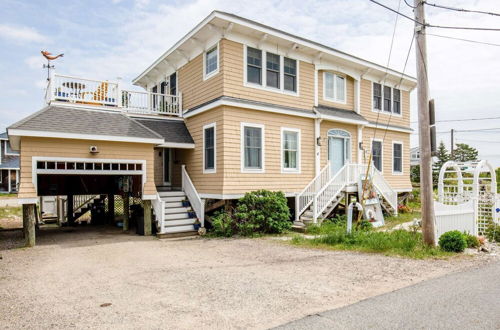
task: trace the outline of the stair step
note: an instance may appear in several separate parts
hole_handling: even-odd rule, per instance
[[[179,208],[183,207],[183,203],[180,201],[176,201],[172,202],[166,202],[165,205],[166,208]]]
[[[171,219],[164,221],[164,227],[180,226],[187,225],[192,225],[196,222],[196,218],[188,218],[186,219]]]
[[[185,193],[182,191],[162,191],[164,192],[159,192],[159,196],[162,197],[178,197],[180,196],[185,197]]]
[[[167,202],[179,202],[185,200],[186,200],[186,196],[174,196],[170,197],[160,197],[162,201]]]
[[[164,233],[170,233],[189,232],[194,232],[194,226],[192,225],[185,225],[181,226],[165,227],[164,227],[162,231],[162,235]]]
[[[181,213],[175,214],[177,213],[171,214],[165,214],[164,219],[167,220],[185,219],[189,219],[190,217],[188,213],[186,211],[185,213]]]
[[[191,207],[178,207],[174,208],[165,208],[165,214],[171,214],[186,213],[190,211],[191,211]]]

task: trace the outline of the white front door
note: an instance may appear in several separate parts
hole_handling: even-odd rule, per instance
[[[171,149],[169,148],[164,148],[163,151],[163,181],[164,185],[171,185],[171,181],[172,161],[172,156]]]
[[[346,160],[346,149],[345,151],[346,142],[344,138],[333,137],[329,137],[329,141],[328,146],[329,150],[328,154],[331,167],[332,175],[336,174],[344,165]]]

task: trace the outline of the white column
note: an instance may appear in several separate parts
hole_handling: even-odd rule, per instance
[[[321,129],[320,131],[321,119],[317,117],[314,121],[314,129],[315,135],[314,133],[315,139],[314,138],[315,148],[315,176],[318,175],[321,169],[321,163],[320,165],[321,157],[321,146],[318,145],[318,141],[320,141],[321,135],[320,136]]]
[[[8,173],[7,181],[8,189],[8,193],[11,193],[11,171],[9,168]]]
[[[315,65],[314,76],[314,106],[318,106],[318,71]]]
[[[359,113],[357,114],[361,113],[360,98],[360,79],[355,79],[354,82],[354,98],[355,98],[354,102],[355,112]]]
[[[18,190],[19,184],[20,170],[16,170],[16,192],[19,192],[19,188]]]

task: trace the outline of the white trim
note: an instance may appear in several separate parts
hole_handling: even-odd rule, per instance
[[[330,161],[330,164],[334,164],[333,163],[332,159],[330,159],[330,138],[336,138],[343,139],[344,146],[343,165],[347,164],[352,158],[352,154],[353,150],[352,145],[352,134],[348,131],[344,129],[338,128],[331,128],[326,131],[327,137],[326,135],[327,143],[327,160]],[[334,131],[334,130],[346,132],[349,136],[350,137],[340,136],[330,135],[330,131]],[[349,148],[349,152],[347,152],[346,147],[347,142],[348,140]]]
[[[172,149],[168,148],[164,148],[162,152],[162,181],[163,185],[167,186],[171,186],[172,182]],[[167,163],[168,168],[168,172],[169,176],[168,180],[165,180],[165,155],[168,150],[168,165]]]
[[[394,191],[398,192],[396,193],[408,192],[412,192],[413,190],[413,188],[401,188],[399,189],[394,189]]]
[[[265,126],[262,124],[250,123],[244,122],[240,122],[240,141],[241,139],[240,148],[241,148],[240,153],[241,173],[265,173]],[[246,168],[245,166],[244,149],[245,151],[244,144],[244,127],[249,127],[260,128],[262,136],[261,137],[261,168]]]
[[[325,115],[320,113],[319,115],[321,119],[338,122],[339,123],[344,123],[358,125],[365,125],[369,122],[367,121],[357,120],[351,119],[347,119],[334,116]]]
[[[203,126],[203,138],[202,136],[203,142],[202,156],[203,158],[202,162],[203,166],[202,168],[204,174],[212,174],[216,173],[217,163],[217,149],[216,128],[216,122],[212,122],[214,123],[207,124]],[[212,169],[206,169],[205,158],[205,130],[213,127],[214,131],[214,168]]]
[[[19,205],[30,204],[37,204],[38,202],[38,198],[18,198],[17,200]]]
[[[392,147],[392,162],[391,167],[392,171],[392,175],[404,175],[404,149],[403,142],[401,141],[393,140],[391,145]],[[394,145],[396,144],[400,144],[401,146],[401,172],[395,172],[394,169]]]
[[[219,73],[220,63],[219,41],[216,42],[216,43],[211,46],[207,48],[207,50],[203,52],[203,81],[207,80],[211,78]],[[217,60],[217,69],[207,74],[206,71],[206,56],[208,52],[214,50],[212,49],[216,48]]]
[[[167,148],[171,148],[188,149],[193,149],[195,148],[195,144],[193,143],[181,143],[167,142],[156,146],[158,147]]]
[[[344,74],[338,74],[333,72],[327,71],[323,71],[323,100],[330,102],[341,104],[346,104],[347,102],[347,76]],[[333,98],[331,98],[326,95],[326,74],[334,76],[333,77],[333,94],[334,94]],[[337,90],[337,77],[342,78],[344,82],[344,94],[343,96],[344,100],[342,100],[338,99]]]
[[[377,169],[373,161],[373,156],[371,157],[373,164],[374,167],[382,174],[383,174],[384,166],[384,156],[383,158],[384,147],[383,140],[381,139],[375,138],[371,138],[370,141],[370,151],[373,155],[373,143],[374,141],[382,143],[381,144],[381,169]]]
[[[16,136],[46,137],[54,138],[75,139],[89,140],[104,141],[115,141],[120,142],[139,143],[160,144],[164,143],[164,139],[142,138],[119,136],[97,135],[87,134],[65,133],[61,132],[39,131],[31,130],[13,129],[9,129],[9,135]]]
[[[243,86],[271,92],[300,97],[299,86],[299,81],[300,61],[293,57],[285,55],[280,54],[280,52],[275,51],[260,47],[254,47],[244,44],[243,65]],[[250,82],[247,81],[247,49],[248,47],[260,50],[261,52],[261,84]],[[268,52],[279,56],[280,60],[280,88],[267,87],[267,54]],[[289,91],[284,89],[284,57],[291,59],[296,61],[296,92]]]
[[[141,198],[143,200],[155,200],[157,199],[157,195],[149,195],[143,194]]]
[[[7,152],[8,148],[8,144],[9,146],[10,144],[9,140],[5,140],[3,144],[4,146],[4,155],[7,156],[20,156],[19,152],[15,153],[11,153]],[[1,165],[1,160],[0,163]],[[11,148],[12,150],[12,147]]]
[[[297,128],[281,127],[281,142],[280,151],[281,157],[280,155],[281,173],[284,174],[301,174],[301,130]],[[284,168],[284,132],[292,132],[297,134],[297,152],[296,156],[297,156],[296,162],[297,166],[296,168],[290,168],[288,169]]]

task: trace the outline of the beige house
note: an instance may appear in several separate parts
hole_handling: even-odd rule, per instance
[[[397,212],[397,194],[411,191],[409,158],[410,122],[410,92],[417,86],[414,78],[326,46],[232,14],[214,11],[132,81],[145,91],[124,90],[119,82],[103,81],[53,74],[47,90],[47,107],[8,128],[11,146],[21,152],[21,177],[19,194],[25,204],[33,204],[39,196],[58,195],[114,195],[126,193],[142,198],[147,206],[152,205],[159,231],[165,233],[192,231],[195,217],[203,224],[205,205],[209,202],[239,198],[246,192],[259,189],[280,190],[294,201],[296,221],[306,220],[313,221],[331,211],[347,191],[354,193],[372,152],[374,169],[371,173],[387,212]]]

